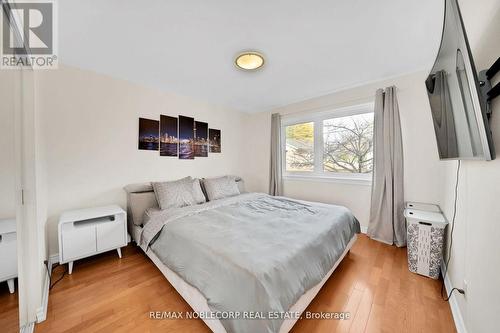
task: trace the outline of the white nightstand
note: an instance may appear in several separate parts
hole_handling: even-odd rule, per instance
[[[100,207],[64,212],[60,218],[58,227],[59,243],[59,256],[60,264],[69,263],[68,273],[72,275],[73,261],[111,250],[117,250],[119,256],[121,259],[121,248],[127,244],[126,213],[123,209],[118,206],[114,205],[112,206]]]
[[[17,261],[17,251],[16,228],[16,219],[0,219],[0,282],[7,281],[10,293],[15,293],[15,288],[14,279],[18,276]]]

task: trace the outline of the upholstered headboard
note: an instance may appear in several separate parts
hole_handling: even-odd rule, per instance
[[[135,225],[139,226],[143,224],[144,214],[146,210],[150,208],[155,207],[159,208],[151,183],[142,183],[138,184],[132,184],[128,185],[124,188],[127,193],[127,212],[129,228]]]
[[[135,225],[141,226],[143,223],[145,211],[150,208],[159,208],[151,183],[145,183],[131,184],[124,187],[124,188],[127,193],[127,212],[129,229]],[[238,185],[238,187],[241,193],[245,192],[244,182],[242,178],[236,176],[235,179]]]

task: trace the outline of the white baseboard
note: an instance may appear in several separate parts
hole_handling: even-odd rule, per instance
[[[48,304],[49,293],[50,285],[50,280],[47,276],[52,274],[52,266],[59,262],[59,256],[60,255],[57,254],[49,256],[48,261],[48,275],[45,275],[44,283],[44,287],[42,297],[42,304],[37,310],[36,314],[37,322],[38,323],[45,321],[47,316]]]
[[[457,332],[460,333],[467,333],[467,330],[465,324],[458,302],[457,297],[464,297],[460,294],[455,292],[449,299],[449,303],[453,317]],[[444,282],[447,296],[449,292],[453,287],[451,281],[447,273]],[[441,266],[441,272],[447,272],[445,266],[443,259]]]
[[[360,227],[361,231],[361,233],[366,234],[367,232],[368,227],[366,226],[361,225]]]

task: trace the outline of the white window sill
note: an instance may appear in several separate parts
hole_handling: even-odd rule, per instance
[[[326,182],[346,184],[354,185],[371,186],[372,182],[371,175],[369,178],[361,177],[337,176],[331,176],[308,174],[285,174],[282,178],[286,181],[296,181],[319,182]]]

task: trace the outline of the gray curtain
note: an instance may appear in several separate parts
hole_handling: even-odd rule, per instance
[[[280,114],[276,113],[272,114],[271,123],[271,146],[270,175],[269,194],[273,195],[278,196],[282,195],[283,183],[282,177],[282,173],[281,150],[281,118]]]
[[[370,218],[367,235],[373,239],[400,247],[406,245],[406,230],[403,212],[404,206],[403,183],[403,151],[399,111],[395,86],[377,90],[375,99],[374,138],[374,163]]]

